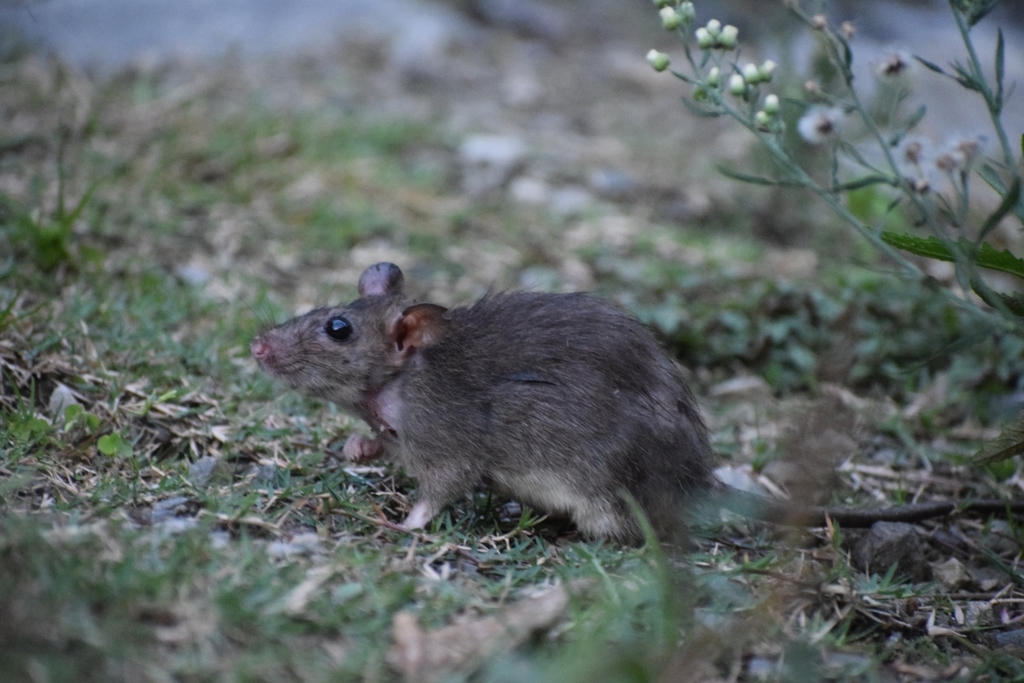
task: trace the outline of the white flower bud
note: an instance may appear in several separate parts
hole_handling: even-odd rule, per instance
[[[722,29],[718,37],[718,43],[720,47],[726,50],[731,50],[735,48],[737,43],[738,28],[732,25],[725,25]]]
[[[736,96],[742,96],[746,90],[746,83],[743,77],[737,73],[730,76],[728,83],[729,92]]]
[[[771,60],[766,60],[758,69],[761,82],[770,82],[777,67],[777,64]]]
[[[680,4],[678,12],[684,23],[688,23],[694,20],[695,16],[695,9],[693,3],[688,0]]]
[[[748,63],[742,67],[743,78],[749,85],[756,85],[761,79],[758,69],[753,63]]]
[[[778,96],[774,94],[770,94],[765,97],[763,112],[770,116],[774,116],[778,114],[780,107],[780,102]]]
[[[703,27],[696,29],[695,34],[699,47],[705,50],[712,48],[714,44],[715,40],[706,28]]]
[[[673,0],[652,0],[654,5],[659,9],[667,6],[673,3]]]
[[[664,28],[668,30],[676,30],[682,23],[682,19],[673,7],[665,7],[659,11]]]
[[[718,67],[712,67],[709,71],[707,77],[707,83],[709,87],[716,88],[720,85],[720,71]]]
[[[667,54],[652,49],[646,54],[646,59],[654,69],[656,71],[660,72],[665,70],[671,62]]]
[[[765,111],[762,110],[755,113],[755,122],[758,127],[763,129],[767,129],[773,118],[772,116]]]
[[[717,38],[721,31],[721,22],[715,19],[712,19],[707,22],[706,26],[707,30],[712,36]]]

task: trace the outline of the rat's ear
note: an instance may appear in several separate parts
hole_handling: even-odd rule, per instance
[[[398,266],[389,262],[381,262],[368,267],[361,275],[358,284],[358,291],[361,298],[370,295],[399,294],[403,291],[404,277]]]
[[[447,309],[436,304],[423,303],[412,306],[404,310],[392,327],[391,333],[397,349],[402,356],[410,354],[414,349],[426,347],[436,344],[441,340],[446,332],[450,322],[446,316]]]

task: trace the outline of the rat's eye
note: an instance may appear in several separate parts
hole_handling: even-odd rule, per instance
[[[325,332],[333,339],[337,341],[344,341],[349,338],[353,330],[351,323],[346,318],[338,316],[328,320],[325,326]]]

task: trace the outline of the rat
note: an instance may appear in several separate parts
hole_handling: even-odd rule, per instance
[[[368,268],[359,279],[357,300],[345,306],[319,308],[261,333],[251,344],[252,355],[262,368],[308,396],[330,401],[370,424],[377,436],[351,435],[342,450],[351,460],[366,460],[387,453],[419,482],[419,497],[402,526],[419,529],[453,500],[485,481],[540,511],[568,515],[585,535],[633,542],[643,536],[629,499],[633,499],[661,536],[671,536],[681,501],[711,487],[713,457],[707,430],[681,369],[666,353],[650,329],[622,309],[593,295],[521,292],[491,293],[470,306],[450,308],[412,301],[405,293],[403,273],[394,263],[379,263]]]
[[[371,425],[375,436],[351,435],[342,450],[348,460],[363,461],[387,455],[419,481],[418,498],[401,526],[421,529],[449,503],[485,482],[540,511],[569,516],[585,536],[637,543],[644,535],[633,506],[639,507],[660,539],[680,539],[683,507],[717,492],[738,497],[742,513],[770,522],[819,527],[830,518],[845,526],[868,526],[877,521],[915,521],[965,508],[991,512],[1007,509],[1006,501],[920,504],[875,510],[805,507],[735,492],[712,476],[714,458],[708,432],[682,370],[646,326],[624,309],[587,293],[492,292],[472,305],[448,309],[432,303],[417,303],[405,293],[403,272],[393,263],[378,263],[364,270],[358,282],[359,298],[348,305],[318,308],[259,334],[251,344],[251,353],[262,369],[308,396],[332,402]]]

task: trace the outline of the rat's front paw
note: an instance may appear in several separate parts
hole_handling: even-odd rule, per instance
[[[377,458],[384,452],[384,443],[379,439],[372,438],[359,434],[351,434],[345,442],[343,449],[343,454],[347,460],[358,462],[370,460]]]

